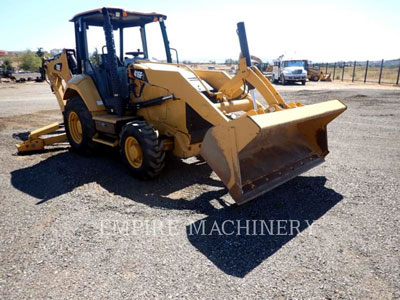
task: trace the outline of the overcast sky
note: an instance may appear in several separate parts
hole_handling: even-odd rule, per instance
[[[171,46],[178,49],[180,59],[222,61],[228,58],[237,58],[240,50],[236,30],[236,22],[245,21],[251,55],[255,55],[263,59],[273,59],[284,53],[303,57],[313,61],[326,62],[341,60],[365,60],[394,59],[400,57],[400,1],[396,0],[371,1],[367,0],[306,1],[228,0],[220,1],[214,0],[180,1],[176,0],[116,1],[90,0],[47,1],[29,1],[1,0],[0,16],[2,27],[0,37],[0,50],[36,50],[38,46],[48,50],[55,48],[74,48],[73,24],[69,21],[76,13],[103,6],[120,7],[127,10],[164,13],[168,16],[166,23]],[[149,25],[150,55],[162,59],[164,54],[160,38],[159,26]],[[91,50],[105,44],[103,35],[101,29],[88,31]],[[126,51],[134,51],[141,46],[132,32],[132,38],[125,37]]]

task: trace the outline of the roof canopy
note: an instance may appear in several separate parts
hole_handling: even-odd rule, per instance
[[[112,8],[106,7],[110,15],[111,22],[114,28],[125,27],[131,27],[144,25],[148,23],[159,21],[161,18],[165,20],[167,16],[153,12],[151,13],[143,13],[131,11],[126,11],[122,9],[118,8]],[[104,17],[102,13],[102,9],[100,8],[80,13],[74,16],[70,21],[73,22],[77,21],[80,17],[87,25],[94,26],[103,26],[104,21]]]

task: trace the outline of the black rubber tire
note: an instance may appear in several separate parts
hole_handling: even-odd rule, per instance
[[[281,83],[282,85],[286,85],[286,82],[283,75],[281,75]]]
[[[92,116],[82,99],[78,96],[70,99],[67,102],[64,113],[64,121],[65,129],[67,137],[72,149],[77,152],[85,155],[90,154],[94,152],[98,149],[98,144],[91,140],[96,133],[95,124],[92,118]],[[71,112],[75,112],[78,116],[82,126],[82,141],[78,144],[72,139],[71,134],[69,128],[68,117]]]
[[[158,138],[154,128],[145,121],[137,120],[128,123],[122,128],[120,136],[120,143],[121,153],[123,160],[128,166],[134,176],[139,179],[146,180],[156,177],[161,173],[165,165],[165,151],[161,150]],[[133,167],[129,162],[125,153],[125,141],[130,136],[135,137],[141,148],[143,156],[143,160],[141,166],[138,168]]]
[[[304,80],[300,83],[302,83],[302,85],[306,85],[306,81]]]

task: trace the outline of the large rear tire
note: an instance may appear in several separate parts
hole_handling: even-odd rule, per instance
[[[320,77],[318,75],[314,75],[311,77],[311,81],[315,81],[316,82],[320,80]]]
[[[144,121],[134,121],[127,124],[122,128],[120,140],[121,153],[124,161],[128,166],[134,176],[140,179],[144,179],[145,180],[153,178],[160,174],[165,165],[165,152],[160,149],[159,142],[157,135],[153,127],[148,124]]]
[[[93,137],[96,133],[95,124],[92,118],[91,114],[81,98],[79,97],[74,97],[68,100],[66,106],[65,105],[64,120],[65,128],[68,140],[73,150],[81,154],[88,154],[92,153],[96,150],[98,145],[92,140]]]

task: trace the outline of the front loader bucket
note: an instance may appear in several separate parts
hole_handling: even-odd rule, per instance
[[[331,78],[331,74],[329,73],[327,74],[323,74],[325,75],[321,76],[321,81],[332,81]]]
[[[209,129],[202,143],[200,154],[220,178],[227,187],[231,196],[238,204],[242,204],[280,185],[323,162],[325,157],[328,153],[326,125],[346,109],[345,105],[338,100],[332,100],[323,103],[299,107],[271,113],[245,117],[230,121],[223,125],[218,125]]]

